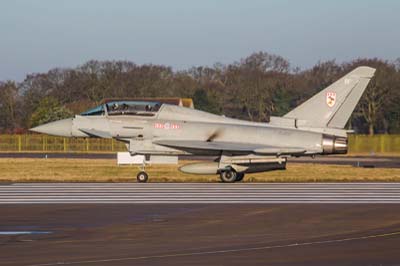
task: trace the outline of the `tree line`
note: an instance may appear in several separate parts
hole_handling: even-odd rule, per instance
[[[138,65],[129,61],[99,61],[93,60],[75,68],[54,68],[45,73],[28,74],[22,82],[8,81],[0,81],[0,132],[5,133],[19,133],[39,124],[71,116],[101,103],[103,98],[192,97],[196,108],[218,114],[255,121],[267,122],[271,115],[281,116],[356,67],[366,65],[377,69],[375,76],[371,81],[347,126],[359,133],[373,134],[378,133],[400,133],[400,59],[389,61],[376,58],[362,58],[340,64],[334,61],[319,62],[311,68],[303,70],[291,66],[288,60],[280,56],[263,52],[257,52],[236,62],[225,64],[218,63],[213,66],[200,66],[181,71],[175,71],[170,67],[162,65]]]

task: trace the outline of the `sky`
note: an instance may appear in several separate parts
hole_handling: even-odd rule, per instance
[[[218,62],[225,64],[240,60],[253,52],[262,51],[280,55],[289,60],[292,67],[308,68],[320,61],[336,59],[338,63],[361,57],[377,57],[393,61],[400,56],[400,1],[394,0],[244,0],[140,0],[0,0],[0,80],[13,80],[22,81],[28,73],[46,72],[54,67],[76,67],[91,59],[102,60],[128,60],[140,64],[161,64],[171,66],[176,70],[183,70],[193,66],[206,65],[211,66]]]

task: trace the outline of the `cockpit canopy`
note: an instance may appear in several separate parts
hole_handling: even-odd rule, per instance
[[[80,115],[85,116],[96,116],[103,115],[105,114],[104,109],[104,105],[99,105],[101,106],[98,106],[94,108],[88,110],[80,114]]]
[[[153,116],[157,113],[161,106],[161,102],[141,101],[111,101],[104,104],[91,109],[80,114],[83,116],[96,116],[105,115],[106,111],[109,116],[119,115],[124,115],[147,116]]]

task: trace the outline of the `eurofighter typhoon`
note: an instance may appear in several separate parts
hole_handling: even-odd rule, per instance
[[[282,117],[271,117],[269,123],[252,122],[225,117],[190,108],[172,105],[158,101],[137,101],[121,100],[107,101],[101,105],[74,117],[45,124],[31,129],[36,132],[65,137],[81,137],[112,138],[125,143],[131,155],[144,155],[149,159],[152,155],[163,156],[194,155],[216,156],[216,161],[187,164],[180,168],[181,172],[196,174],[218,174],[223,182],[232,182],[241,181],[247,173],[252,173],[285,169],[287,158],[291,156],[309,156],[347,153],[347,135],[350,131],[343,129],[375,71],[373,68],[363,66],[355,69],[337,81]],[[137,182],[146,182],[148,178],[144,161],[140,171],[137,175]]]

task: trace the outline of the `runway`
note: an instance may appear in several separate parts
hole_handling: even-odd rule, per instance
[[[400,183],[238,183],[232,184],[214,183],[86,183],[18,183],[6,185],[0,185],[0,204],[125,204],[236,204],[242,204],[317,203],[343,203],[400,203]]]
[[[2,204],[0,208],[0,265],[19,266],[95,265],[108,266],[149,265],[238,265],[318,266],[323,265],[398,265],[400,261],[400,204],[198,204],[8,204]]]

